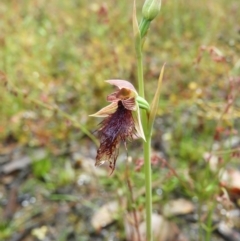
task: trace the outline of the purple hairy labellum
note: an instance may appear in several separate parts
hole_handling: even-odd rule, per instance
[[[118,101],[118,105],[117,109],[113,114],[109,115],[106,119],[102,121],[100,129],[99,128],[98,133],[100,140],[100,146],[97,152],[96,165],[99,165],[107,159],[109,163],[109,167],[113,170],[115,169],[115,164],[117,159],[120,142],[126,143],[127,140],[131,141],[132,139],[137,137],[137,132],[135,128],[134,120],[132,115],[132,111],[129,110],[124,107],[121,101]]]
[[[97,151],[96,161],[95,165],[100,165],[107,161],[112,171],[111,173],[114,171],[116,162],[118,156],[120,143],[124,143],[126,147],[126,142],[140,137],[145,139],[143,131],[140,117],[139,106],[137,100],[138,95],[135,89],[132,84],[127,81],[123,80],[110,80],[106,82],[114,85],[118,87],[118,90],[107,97],[107,100],[112,103],[91,116],[100,117],[106,117],[100,124],[100,128],[97,130],[100,141],[100,146]]]

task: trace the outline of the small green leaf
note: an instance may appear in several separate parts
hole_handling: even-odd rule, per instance
[[[158,107],[159,99],[160,95],[161,87],[163,76],[165,64],[164,64],[161,70],[160,76],[159,77],[157,89],[151,105],[150,108],[149,125],[149,126],[152,130],[152,126],[155,119]]]
[[[41,178],[45,177],[50,171],[52,167],[52,165],[51,160],[47,157],[40,160],[37,160],[32,163],[33,173],[36,177]]]

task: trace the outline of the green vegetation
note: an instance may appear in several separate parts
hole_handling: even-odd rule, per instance
[[[60,205],[64,208],[69,203],[73,211],[59,227],[59,235],[57,240],[67,240],[68,234],[74,231],[77,235],[82,234],[81,240],[88,240],[88,234],[93,232],[78,220],[86,221],[91,213],[103,203],[118,198],[122,195],[129,196],[126,180],[127,173],[137,197],[133,208],[141,209],[143,202],[143,173],[135,171],[137,159],[141,158],[139,149],[135,142],[127,148],[134,161],[126,166],[124,162],[117,166],[114,175],[110,177],[106,174],[99,177],[93,176],[94,183],[91,187],[75,185],[84,173],[81,168],[84,160],[80,160],[80,168],[73,167],[68,148],[70,144],[77,143],[81,146],[94,146],[83,129],[93,133],[99,120],[87,117],[106,105],[106,95],[112,92],[112,87],[103,81],[114,78],[126,79],[137,85],[137,73],[132,32],[132,4],[128,1],[90,1],[85,0],[17,1],[2,0],[0,4],[1,27],[0,40],[0,90],[1,94],[0,115],[0,154],[5,154],[8,147],[12,145],[24,147],[33,160],[30,173],[25,181],[19,188],[19,193],[29,193],[37,199],[35,206],[24,207],[19,215],[8,221],[0,223],[0,240],[6,240],[24,227],[29,226],[36,215],[46,213]],[[163,205],[176,198],[183,197],[194,201],[199,215],[199,240],[209,240],[215,227],[213,223],[213,213],[217,204],[217,198],[222,190],[219,184],[219,175],[226,166],[237,167],[239,160],[232,152],[233,145],[225,144],[239,136],[240,119],[240,58],[240,2],[236,0],[200,1],[169,0],[162,2],[161,13],[151,25],[151,37],[146,39],[144,65],[146,85],[146,99],[152,99],[157,85],[157,81],[162,65],[166,63],[157,121],[154,126],[153,145],[158,147],[164,144],[167,163],[160,159],[153,167],[154,208],[159,211]],[[218,158],[219,164],[214,172],[205,153],[209,153]],[[39,158],[34,156],[32,150],[40,147],[46,150],[46,156]],[[120,218],[115,231],[119,237],[125,237],[122,221]],[[50,222],[52,217],[49,213],[42,221]],[[143,1],[137,1],[138,13],[142,7]],[[4,212],[4,207],[0,206],[1,217]],[[162,195],[157,194],[158,189],[162,189]],[[80,209],[85,207],[87,214]],[[91,156],[91,147],[87,156]],[[67,227],[64,233],[61,227]],[[86,177],[83,182],[91,180]],[[0,192],[5,193],[2,186]],[[1,203],[4,198],[0,195]],[[205,213],[201,213],[204,206]]]

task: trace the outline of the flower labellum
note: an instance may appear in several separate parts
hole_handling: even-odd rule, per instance
[[[100,127],[97,131],[100,139],[100,146],[97,152],[96,161],[95,165],[98,166],[105,162],[109,162],[109,166],[113,172],[114,171],[119,149],[120,143],[122,142],[126,145],[126,140],[130,141],[137,138],[141,138],[145,139],[140,117],[140,111],[138,107],[148,109],[148,103],[142,98],[138,94],[136,90],[133,85],[129,82],[124,80],[111,80],[105,81],[115,86],[119,89],[107,97],[107,101],[112,103],[110,104],[91,116],[96,117],[105,117],[105,119],[100,123]]]

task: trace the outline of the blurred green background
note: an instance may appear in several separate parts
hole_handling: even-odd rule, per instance
[[[50,197],[55,190],[65,185],[72,185],[77,179],[77,175],[66,156],[56,157],[73,142],[81,146],[89,145],[94,149],[89,155],[93,158],[96,148],[79,127],[85,128],[93,134],[100,120],[87,117],[107,104],[106,97],[113,90],[104,80],[116,78],[129,80],[137,87],[136,65],[132,29],[132,1],[125,1],[50,0],[1,0],[0,5],[0,68],[1,74],[0,95],[0,150],[2,155],[8,155],[14,146],[27,148],[27,155],[34,155],[31,151],[41,147],[46,151],[40,161],[31,166],[31,177],[22,191],[33,193],[33,186],[39,187],[37,181],[43,178],[45,182],[39,195]],[[202,194],[212,180],[211,170],[202,169],[204,154],[217,146],[216,151],[223,151],[224,155],[219,155],[226,162],[231,162],[233,166],[237,164],[237,158],[231,156],[231,151],[225,154],[225,150],[231,150],[232,146],[224,144],[227,139],[239,136],[240,100],[239,96],[240,84],[240,0],[197,1],[193,0],[163,0],[160,15],[153,22],[144,46],[144,66],[146,86],[146,98],[150,103],[154,94],[160,69],[166,63],[164,78],[159,110],[153,137],[154,151],[162,151],[178,172],[185,170],[193,181],[193,189],[189,191],[176,178],[164,180],[161,187],[165,193],[163,203],[173,196],[176,188],[186,197],[210,201],[219,191],[218,180],[213,180],[214,186],[210,188],[210,192]],[[118,167],[120,172],[110,180],[106,173],[100,188],[114,195],[115,186],[109,188],[109,183],[116,182],[116,187],[121,187],[121,182],[125,167]],[[16,223],[12,221],[0,227],[5,233],[1,240],[8,238],[16,231]],[[141,8],[144,1],[137,0],[137,8],[139,20],[141,16]],[[157,169],[154,173],[154,181],[166,172]],[[135,187],[140,188],[144,177],[140,176],[140,180]],[[140,148],[132,145],[131,153],[138,158],[134,148]],[[71,116],[73,122],[64,116],[63,112]],[[55,179],[59,173],[63,175],[56,183]],[[56,105],[59,111],[50,109]],[[132,180],[136,180],[136,174],[132,174]],[[183,179],[187,178],[183,171]],[[4,84],[7,78],[8,84]]]
[[[0,54],[0,69],[15,86],[32,98],[51,104],[56,103],[60,108],[73,116],[83,125],[87,126],[91,130],[97,121],[89,119],[88,115],[106,104],[105,98],[111,87],[105,84],[104,80],[112,78],[126,79],[136,83],[136,66],[133,43],[131,18],[132,4],[127,1],[122,1],[117,4],[113,1],[54,1],[1,1],[0,10],[1,17]],[[204,1],[200,2],[175,0],[176,1],[163,1],[160,15],[153,23],[145,46],[146,56],[144,61],[147,97],[150,101],[154,93],[158,76],[163,63],[167,63],[162,94],[161,113],[176,112],[181,107],[188,108],[199,98],[205,101],[215,101],[224,102],[228,86],[228,77],[239,74],[239,5],[239,1],[227,1],[221,0],[212,2]],[[36,111],[35,106],[27,105],[23,99],[9,95],[5,88],[1,85],[2,101],[0,135],[3,139],[12,134],[19,142],[36,145],[40,142],[35,137],[34,124],[41,125],[43,133],[47,138],[65,139],[69,128],[60,116],[56,116],[50,111],[40,109]],[[196,65],[202,45],[208,48],[216,47],[226,59],[226,63],[218,64],[212,60],[209,51],[204,51],[202,61]],[[139,16],[143,1],[137,1]]]

